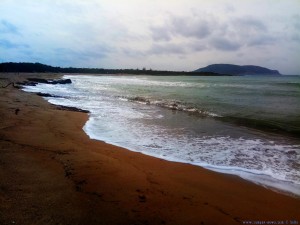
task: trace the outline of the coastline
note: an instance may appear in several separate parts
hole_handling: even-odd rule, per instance
[[[88,118],[86,113],[58,109],[57,107],[46,102],[43,98],[32,93],[27,93],[10,86],[6,88],[0,88],[0,113],[2,120],[0,127],[0,166],[0,198],[2,203],[0,207],[0,224],[74,224],[243,224],[243,221],[285,221],[296,220],[300,222],[299,210],[300,206],[300,199],[277,193],[231,175],[221,174],[191,165],[166,161],[137,153],[99,141],[89,139],[82,129]],[[23,79],[27,76],[40,77],[53,75],[26,74],[14,75],[0,74],[1,86],[9,82]]]

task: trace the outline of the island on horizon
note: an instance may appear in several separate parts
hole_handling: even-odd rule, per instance
[[[193,72],[208,72],[226,74],[242,76],[243,75],[281,75],[279,71],[277,70],[272,70],[264,67],[253,65],[243,65],[243,66],[231,64],[212,64],[205,67],[196,70]]]

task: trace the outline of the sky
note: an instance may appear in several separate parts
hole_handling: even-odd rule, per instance
[[[192,71],[210,64],[221,63],[228,63],[242,65],[257,65],[278,70],[283,74],[300,74],[300,0],[162,0],[25,0],[0,0],[0,62],[38,62],[54,66],[68,67],[117,68],[131,69],[142,68],[157,70]]]

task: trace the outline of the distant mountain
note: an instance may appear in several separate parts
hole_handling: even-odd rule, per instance
[[[270,69],[258,66],[250,65],[241,66],[237,65],[229,64],[213,64],[206,67],[197,69],[193,72],[209,72],[222,74],[237,75],[282,75],[276,70],[270,70]]]

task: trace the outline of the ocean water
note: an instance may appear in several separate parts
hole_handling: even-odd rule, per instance
[[[300,76],[281,76],[273,77],[269,76],[217,77],[181,76],[103,76],[81,75],[67,75],[63,78],[72,80],[72,84],[64,85],[57,85],[41,84],[31,87],[24,87],[24,91],[48,93],[59,97],[46,98],[50,103],[81,108],[90,111],[89,119],[83,128],[90,138],[100,140],[132,150],[156,157],[172,161],[188,163],[200,166],[223,173],[235,174],[243,178],[272,189],[281,191],[300,196]]]

